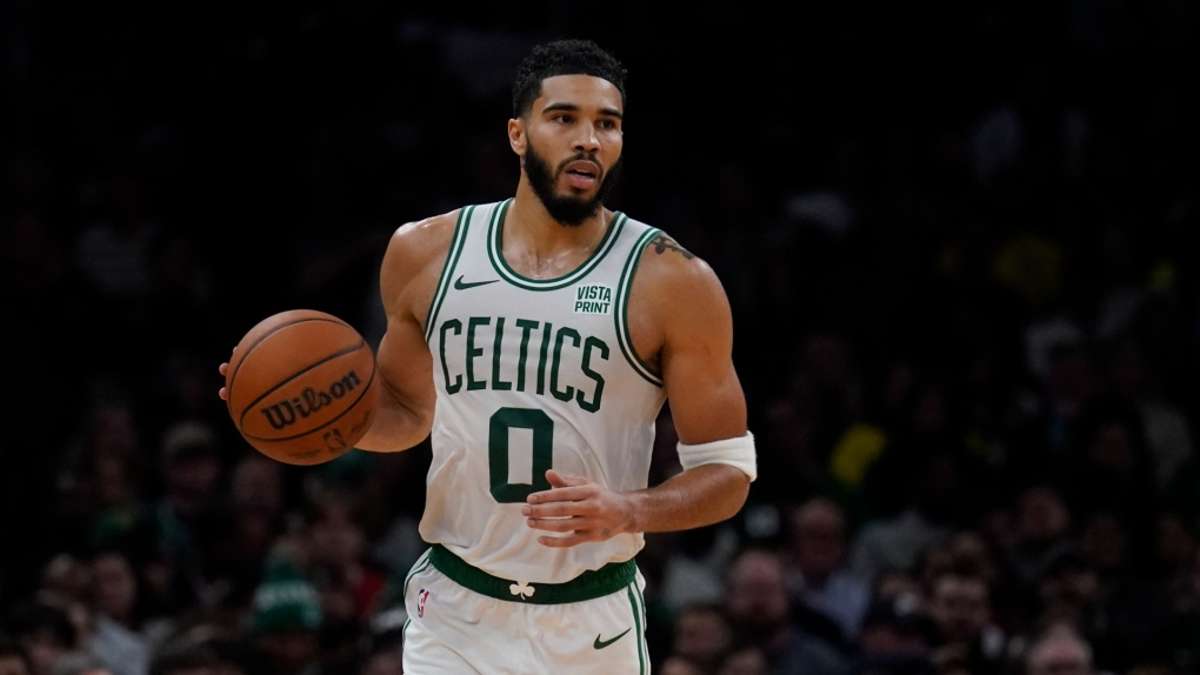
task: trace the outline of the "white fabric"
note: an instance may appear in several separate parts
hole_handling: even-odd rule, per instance
[[[528,604],[497,599],[463,588],[430,565],[422,566],[423,557],[415,566],[406,588],[405,599],[409,620],[404,630],[403,672],[415,675],[512,674],[551,674],[610,675],[614,673],[649,674],[650,665],[644,634],[646,618],[641,592],[646,583],[640,573],[634,583],[610,595],[581,602],[550,605]],[[608,642],[596,650],[596,641]]]
[[[496,262],[495,228],[502,228],[503,202],[473,207],[459,255],[451,255],[446,291],[427,328],[437,396],[425,509],[418,529],[424,542],[439,543],[470,564],[499,577],[527,582],[562,583],[609,563],[631,560],[645,543],[641,534],[629,533],[568,548],[548,548],[536,538],[556,535],[530,528],[521,512],[525,499],[497,498],[495,484],[547,488],[543,472],[532,476],[538,437],[531,425],[551,430],[550,467],[563,474],[583,476],[617,492],[646,489],[657,417],[665,399],[664,390],[640,374],[622,346],[617,313],[623,308],[619,291],[631,255],[655,230],[632,220],[616,221],[595,258],[557,282],[524,282]]]
[[[679,443],[677,447],[681,465],[686,470],[700,465],[718,463],[736,467],[748,476],[752,482],[757,476],[755,444],[753,434],[748,431],[744,436],[721,440],[703,444],[690,445]]]

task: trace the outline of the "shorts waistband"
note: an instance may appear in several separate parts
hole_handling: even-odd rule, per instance
[[[637,567],[633,560],[608,564],[598,570],[587,571],[566,582],[554,583],[519,582],[494,576],[468,563],[438,543],[431,546],[429,559],[433,566],[449,578],[464,587],[481,594],[502,600],[535,604],[560,604],[584,601],[604,596],[621,590],[636,579]]]

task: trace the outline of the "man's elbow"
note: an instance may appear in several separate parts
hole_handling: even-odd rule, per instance
[[[394,397],[384,393],[380,398],[371,426],[356,446],[358,449],[383,453],[402,452],[418,445],[431,434],[434,418],[434,407],[421,405],[404,405]]]
[[[740,511],[747,501],[751,482],[750,477],[739,468],[724,464],[725,473],[729,474],[725,480],[726,484],[725,493],[726,498],[722,500],[724,508],[718,520],[723,521],[733,517]]]

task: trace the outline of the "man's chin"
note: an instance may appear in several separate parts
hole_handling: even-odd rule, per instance
[[[596,181],[593,185],[585,187],[579,187],[572,185],[568,182],[564,181],[562,185],[556,190],[556,197],[563,199],[571,199],[583,202],[595,195],[599,190],[601,183]]]

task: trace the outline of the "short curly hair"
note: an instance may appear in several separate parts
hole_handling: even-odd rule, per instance
[[[571,39],[556,41],[536,46],[518,67],[512,90],[513,116],[520,117],[530,110],[534,101],[540,95],[544,79],[560,75],[583,74],[602,78],[613,84],[621,92],[622,100],[626,99],[625,82],[627,71],[619,61],[592,41]]]

